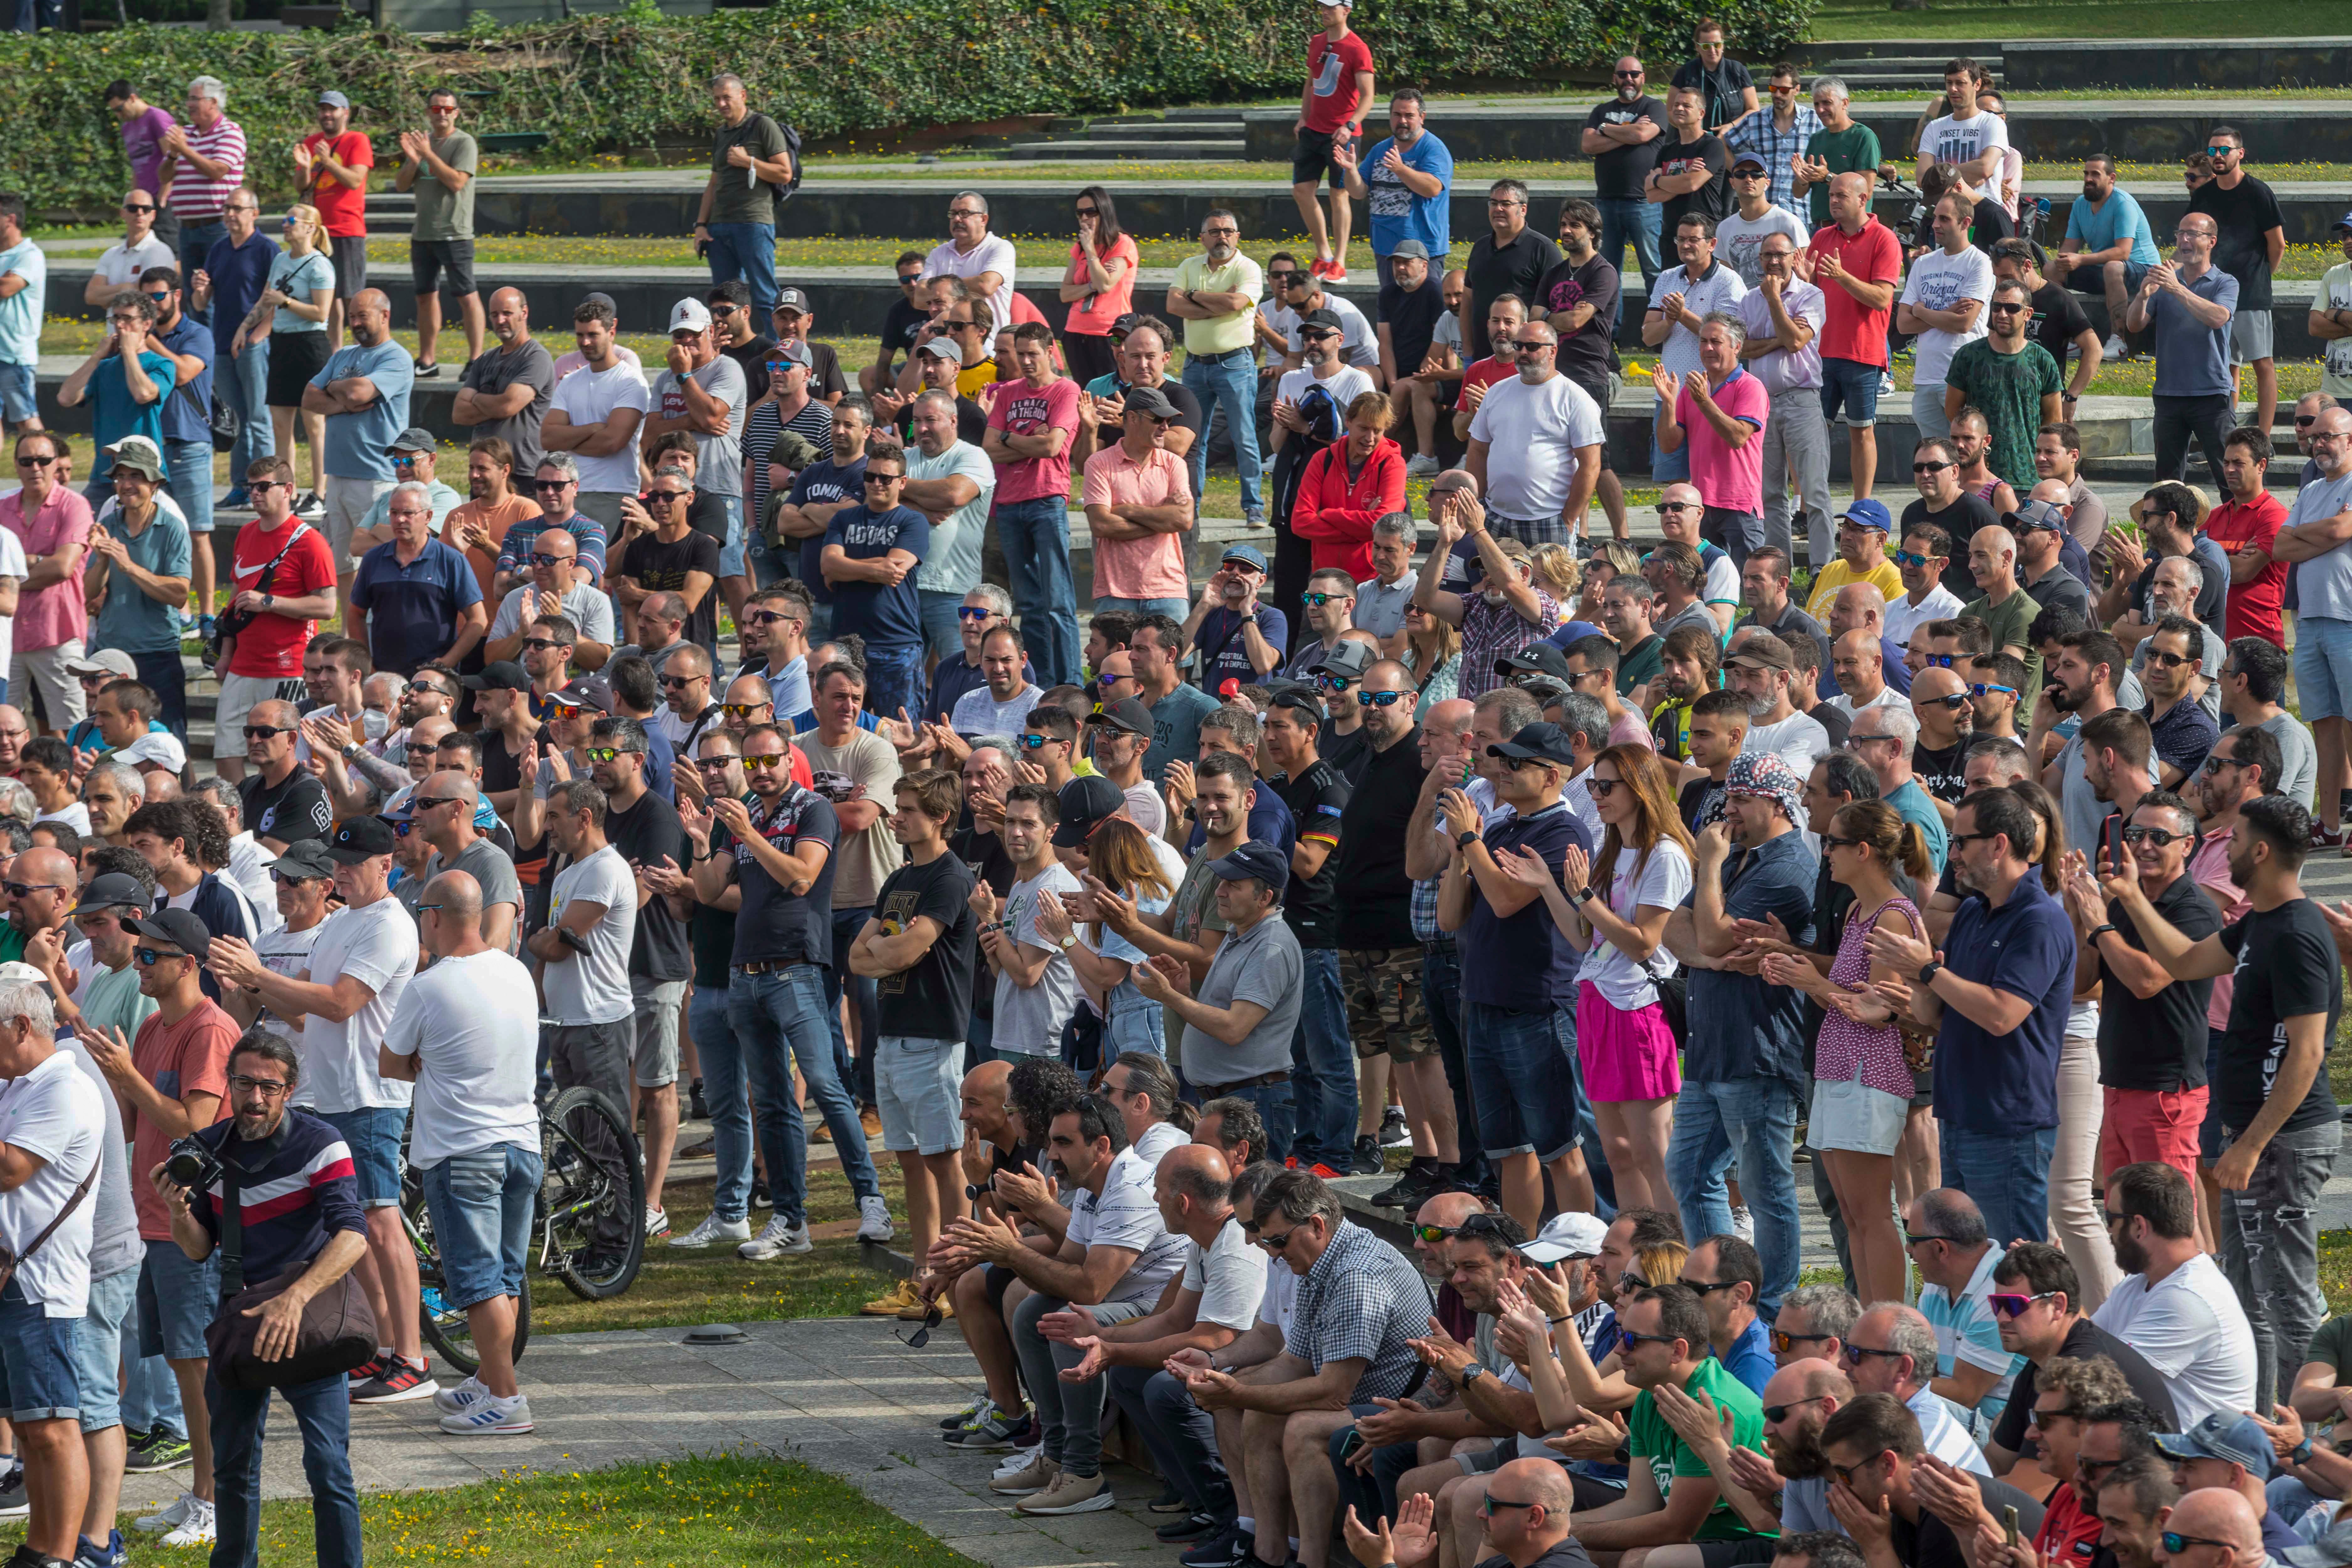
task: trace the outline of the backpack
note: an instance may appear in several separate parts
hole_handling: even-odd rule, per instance
[[[791,168],[791,176],[783,185],[769,185],[775,213],[780,216],[782,210],[798,190],[803,179],[802,136],[793,125],[780,118],[773,120],[782,139]]]

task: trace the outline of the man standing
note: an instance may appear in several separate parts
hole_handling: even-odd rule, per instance
[[[1273,772],[1268,781],[1298,826],[1283,912],[1305,957],[1305,997],[1292,1047],[1297,1102],[1298,1138],[1293,1147],[1302,1170],[1318,1163],[1335,1173],[1349,1171],[1359,1107],[1336,946],[1335,856],[1340,844],[1343,816],[1351,790],[1337,771],[1318,753],[1319,710],[1313,695],[1285,688],[1265,714],[1264,752]]]
[[[335,614],[337,566],[324,536],[293,515],[294,469],[289,458],[274,456],[260,459],[243,473],[256,510],[256,520],[236,534],[231,564],[231,600],[221,620],[220,694],[215,716],[215,764],[221,775],[235,784],[245,775],[243,725],[257,701],[299,696],[302,655],[318,622]],[[0,523],[7,523],[12,499],[0,500]],[[34,488],[37,474],[26,471],[27,493]],[[26,617],[20,605],[19,624]]]
[[[1209,418],[1222,406],[1234,445],[1244,521],[1254,529],[1265,525],[1266,512],[1260,489],[1261,464],[1255,408],[1256,376],[1252,359],[1256,308],[1265,288],[1260,265],[1239,252],[1237,218],[1231,210],[1218,206],[1205,215],[1201,231],[1202,253],[1180,261],[1164,303],[1168,313],[1182,321],[1186,359],[1181,380]],[[1205,477],[1206,439],[1194,442],[1189,453],[1192,494],[1201,495]]]
[[[393,442],[410,424],[409,406],[415,365],[408,353],[391,339],[389,299],[379,290],[364,289],[347,299],[352,345],[337,349],[302,393],[303,412],[324,416],[326,441],[323,468],[328,480],[327,510],[321,526],[335,562],[344,621],[351,625],[353,567],[349,553],[353,532],[362,526],[374,502],[391,489],[397,480],[389,455]]]
[[[209,416],[214,399],[215,336],[209,325],[194,321],[183,308],[182,274],[175,268],[150,268],[141,276],[140,288],[156,312],[148,349],[173,362],[173,393],[161,401],[161,447],[168,465],[168,488],[192,534],[208,539],[213,526],[213,443]]]
[[[616,357],[617,315],[609,299],[593,294],[574,309],[572,320],[578,352],[585,362],[581,370],[558,380],[539,433],[547,456],[565,454],[576,459],[577,472],[570,477],[578,488],[571,504],[602,526],[609,539],[622,525],[621,499],[638,493],[638,432],[650,406],[650,394],[638,368]]]
[[[1033,321],[1014,330],[1014,353],[1022,379],[1003,389],[992,407],[983,451],[998,466],[995,520],[1003,537],[1016,609],[1034,643],[1041,679],[1049,686],[1072,682],[1079,673],[1074,579],[1070,563],[1067,510],[1069,449],[1077,424],[1077,386],[1055,370],[1051,330]]]
[[[2231,363],[2235,320],[2244,303],[2240,279],[2214,264],[2219,231],[2212,215],[2194,207],[2178,222],[2173,258],[2150,268],[2125,312],[2126,331],[2153,331],[2157,365],[2153,386],[2157,477],[2159,481],[2181,479],[2190,435],[2196,436],[2216,489],[2227,489],[2222,472],[2223,441],[2235,421],[2235,377]],[[2262,321],[2263,346],[2267,356],[2270,315],[2266,305],[2245,310]],[[2258,384],[2270,372],[2267,357],[2258,367]],[[2268,266],[2263,265],[2260,275],[2267,301]],[[2270,374],[2270,402],[2275,402],[2274,374]]]
[[[717,499],[727,518],[727,544],[740,542],[745,532],[741,444],[749,393],[741,367],[719,352],[709,308],[698,300],[687,299],[676,302],[670,315],[667,367],[653,382],[637,444],[650,453],[653,443],[673,431],[686,431],[694,437],[698,457],[694,489]]]
[[[1794,184],[1796,173],[1822,128],[1815,110],[1799,100],[1801,89],[1797,68],[1782,61],[1773,67],[1767,84],[1771,101],[1769,109],[1752,110],[1735,132],[1726,132],[1727,143],[1736,149],[1752,151],[1761,163],[1769,181],[1769,199],[1774,207],[1799,219],[1801,226],[1795,231],[1800,240],[1815,226],[1801,223],[1808,212]]]
[[[26,237],[26,209],[21,194],[0,192],[0,430],[12,431],[41,429],[34,387],[46,302],[46,256],[39,247]]]
[[[1588,393],[1556,369],[1559,332],[1540,320],[1515,328],[1517,380],[1496,384],[1474,415],[1465,466],[1489,500],[1488,527],[1526,544],[1572,543],[1581,538],[1602,467],[1605,435],[1601,411]]]
[[[1703,99],[1698,89],[1677,85],[1666,95],[1670,134],[1661,140],[1657,161],[1647,180],[1646,199],[1662,206],[1662,227],[1670,237],[1685,216],[1701,216],[1717,224],[1734,210],[1727,175],[1729,155],[1720,137],[1702,126]]]
[[[2223,439],[2223,474],[2229,488],[2228,499],[2209,511],[2202,532],[2230,554],[2231,580],[2225,607],[2224,637],[2231,642],[2253,637],[2284,649],[2283,600],[2289,566],[2272,556],[2278,531],[2284,525],[2288,511],[2266,489],[2265,475],[2272,450],[2261,432],[2239,426]]]
[[[1737,304],[1745,335],[1739,350],[1741,363],[1755,375],[1769,399],[1769,416],[1763,427],[1760,456],[1764,544],[1779,551],[1786,561],[1793,556],[1793,531],[1789,490],[1793,477],[1817,572],[1824,563],[1829,533],[1829,433],[1822,413],[1822,367],[1819,337],[1827,321],[1827,303],[1822,289],[1796,275],[1796,260],[1805,238],[1769,233],[1757,248],[1758,282]]]
[[[227,191],[221,212],[222,234],[188,276],[192,310],[213,321],[215,388],[238,416],[239,433],[229,455],[230,487],[221,504],[235,509],[250,504],[244,475],[252,463],[275,452],[274,431],[267,403],[268,337],[247,342],[242,353],[231,352],[242,325],[265,285],[280,249],[275,241],[258,231],[258,201],[253,192],[241,188]],[[207,537],[198,548],[197,601],[205,621],[211,621],[215,569]],[[4,250],[0,249],[0,270],[9,266]],[[0,344],[0,363],[10,357]],[[5,321],[5,306],[0,306],[0,321]],[[5,218],[0,218],[0,236],[5,236]]]
[[[100,449],[86,492],[102,499],[110,462],[105,447],[126,437],[138,436],[162,446],[163,408],[179,377],[177,358],[161,353],[156,324],[160,313],[152,300],[127,289],[105,302],[109,331],[97,349],[68,376],[58,391],[59,406],[71,408],[91,402],[95,438]]]
[[[326,90],[317,99],[317,131],[306,135],[292,152],[296,182],[319,211],[329,243],[336,286],[327,322],[331,346],[340,349],[349,310],[359,295],[367,289],[365,205],[367,174],[373,165],[373,147],[366,133],[350,130],[352,112],[349,99],[340,90]]]
[[[836,512],[825,531],[822,569],[835,594],[834,634],[860,636],[866,642],[870,710],[886,716],[905,711],[919,701],[924,645],[915,571],[929,551],[930,531],[926,515],[898,503],[906,463],[903,451],[886,448],[869,454],[864,477],[864,500]]]
[[[131,654],[139,678],[161,700],[163,723],[174,736],[186,733],[184,671],[176,615],[185,605],[190,567],[190,539],[187,523],[163,502],[159,486],[163,466],[147,442],[134,438],[119,444],[114,462],[116,497],[103,508],[90,535],[84,593],[98,606],[92,629],[95,645]]]
[[[986,197],[979,191],[966,190],[952,195],[948,212],[950,237],[930,250],[924,266],[935,286],[944,279],[963,282],[970,299],[989,303],[991,330],[981,334],[981,342],[993,342],[995,334],[1013,330],[1021,319],[1014,306],[1016,251],[1010,240],[990,232],[990,210]],[[935,290],[934,303],[952,297]]]
[[[1889,363],[1886,341],[1891,311],[1904,271],[1901,243],[1871,212],[1874,175],[1860,172],[1836,174],[1828,179],[1827,205],[1832,220],[1815,230],[1809,254],[1823,289],[1826,318],[1820,342],[1823,374],[1822,407],[1825,422],[1844,414],[1849,433],[1851,482],[1857,500],[1872,495],[1877,464],[1874,421],[1881,384]],[[1810,547],[1816,567],[1826,562],[1827,539]]]
[[[1227,549],[1216,571],[1211,574],[1184,626],[1191,647],[1199,652],[1196,682],[1210,695],[1221,695],[1229,680],[1234,686],[1256,683],[1283,667],[1290,628],[1286,612],[1258,598],[1267,571],[1265,556],[1255,545],[1234,544]]]
[[[1755,150],[1743,150],[1732,154],[1729,178],[1735,208],[1718,222],[1718,252],[1751,291],[1758,286],[1761,276],[1759,250],[1765,237],[1779,234],[1801,246],[1811,232],[1794,212],[1774,201],[1770,186],[1772,161]],[[1788,172],[1785,159],[1780,164],[1784,193]]]
[[[2068,531],[2078,546],[2086,552],[2096,549],[2105,535],[2107,514],[2105,501],[2093,491],[2081,475],[2082,446],[2079,431],[2072,422],[2063,420],[2043,426],[2034,442],[2034,470],[2038,482],[2046,481],[2064,485]]]
[[[1948,412],[1947,377],[1954,356],[1962,346],[1986,335],[1984,306],[1991,296],[1993,280],[1990,257],[1969,242],[1974,204],[1955,191],[1936,203],[1932,220],[1935,243],[1913,262],[1895,310],[1895,330],[1917,334],[1912,405],[1915,421],[1923,438],[1945,438],[1950,436],[1952,413]]]
[[[2027,284],[2011,279],[1992,285],[1988,335],[1964,344],[1952,356],[1947,371],[1943,407],[1948,424],[1966,407],[1973,407],[1986,417],[1990,444],[1989,461],[1993,473],[2017,489],[2029,490],[2034,481],[2033,445],[2041,428],[2062,418],[2064,412],[2061,372],[2048,351],[2027,336],[2033,306]]]
[[[2279,388],[2273,350],[2272,276],[2284,253],[2284,216],[2271,186],[2244,172],[2245,147],[2242,133],[2226,124],[2208,132],[2206,153],[2214,162],[2214,178],[2191,193],[2188,213],[2211,218],[2216,232],[2211,262],[2237,282],[2237,297],[2230,331],[2231,424],[2234,420],[2235,364],[2252,363],[2256,384],[2254,430],[2269,431],[2276,410]]]
[[[1407,86],[1391,94],[1388,114],[1389,135],[1357,157],[1352,138],[1332,138],[1331,157],[1345,179],[1348,197],[1366,202],[1370,240],[1381,283],[1391,281],[1391,261],[1400,244],[1410,239],[1424,247],[1424,263],[1442,261],[1450,248],[1448,200],[1454,164],[1449,149],[1425,128],[1425,102],[1420,90]],[[1343,270],[1330,281],[1344,282],[1344,247],[1334,249]]]
[[[463,370],[451,415],[452,423],[471,427],[474,441],[493,437],[504,441],[510,455],[511,481],[518,489],[530,483],[544,451],[540,434],[556,384],[551,353],[530,334],[528,300],[520,289],[509,287],[495,290],[488,303],[488,326],[498,345],[491,353],[472,354]]]
[[[185,98],[189,123],[184,128],[165,119],[156,147],[163,156],[162,180],[169,212],[178,232],[174,246],[184,273],[201,267],[211,249],[224,237],[223,213],[226,197],[244,184],[247,148],[243,130],[225,116],[226,86],[215,77],[200,76],[190,79]]]
[[[1738,275],[1715,257],[1715,225],[1711,217],[1691,213],[1669,228],[1680,263],[1662,273],[1642,325],[1643,342],[1661,350],[1657,373],[1674,378],[1678,386],[1689,374],[1705,369],[1697,332],[1709,314],[1735,311],[1747,290]],[[1651,439],[1654,476],[1666,482],[1688,481],[1691,458],[1678,447],[1671,453],[1660,445],[1654,426]],[[1658,420],[1672,411],[1673,402],[1662,396],[1654,399]]]
[[[1601,220],[1598,252],[1615,272],[1622,274],[1624,244],[1633,242],[1647,290],[1653,292],[1660,264],[1660,209],[1646,198],[1646,184],[1662,140],[1669,132],[1664,103],[1646,93],[1643,61],[1630,55],[1618,58],[1612,68],[1613,98],[1593,108],[1580,133],[1580,151],[1593,159],[1596,199]],[[1617,321],[1614,310],[1605,327],[1612,336]]]
[[[1184,463],[1169,447],[1168,437],[1179,416],[1175,405],[1156,388],[1131,387],[1124,396],[1122,437],[1086,460],[1083,498],[1094,546],[1093,595],[1096,609],[1174,615],[1188,607],[1190,591],[1182,538],[1192,527],[1194,505]]]
[[[1699,369],[1684,374],[1678,383],[1662,367],[1653,378],[1659,400],[1655,434],[1657,447],[1667,454],[1688,451],[1683,461],[1703,502],[1702,537],[1724,542],[1735,570],[1744,567],[1748,552],[1764,545],[1762,431],[1770,411],[1769,392],[1740,365],[1746,331],[1737,310],[1709,311],[1698,331]]]
[[[2062,416],[2070,416],[2105,358],[2099,338],[2081,306],[2063,284],[2045,279],[2037,264],[2038,249],[2030,242],[2011,238],[1991,247],[1996,281],[2017,281],[2027,290],[2032,338],[2048,353],[2063,376],[2068,378],[2062,395]],[[2067,368],[2070,349],[2074,354],[2074,367],[2070,376]]]
[[[1342,284],[1347,280],[1346,258],[1351,219],[1348,164],[1339,157],[1339,150],[1359,141],[1373,93],[1373,60],[1368,45],[1348,26],[1353,0],[1318,0],[1318,13],[1323,26],[1309,39],[1307,74],[1295,129],[1297,140],[1293,157],[1293,194],[1317,253],[1309,276]],[[1318,188],[1328,176],[1332,188],[1328,228],[1318,201]]]
[[[718,124],[714,139],[712,170],[702,193],[693,236],[709,258],[713,283],[740,279],[750,286],[754,310],[764,320],[778,298],[774,276],[774,193],[794,183],[800,171],[782,129],[768,116],[749,110],[743,79],[730,72],[713,77],[709,88]]]
[[[2276,558],[2290,563],[2291,580],[2299,595],[2294,676],[2303,716],[2313,731],[2318,759],[2314,812],[2326,845],[2341,843],[2340,822],[2352,785],[2352,662],[2344,650],[2352,649],[2352,551],[2342,547],[2352,541],[2352,412],[2332,407],[2317,414],[2308,437],[2320,479],[2302,487],[2272,548]],[[0,500],[0,522],[6,520],[8,501]]]
[[[376,668],[408,676],[428,662],[455,669],[480,639],[488,623],[477,576],[463,555],[429,533],[431,498],[426,487],[412,482],[396,486],[389,494],[392,541],[373,550],[362,563],[349,591],[352,610],[367,617],[370,651]]]
[[[1527,225],[1528,192],[1522,182],[1507,178],[1492,184],[1486,202],[1490,231],[1473,243],[1465,268],[1467,286],[1460,317],[1465,359],[1474,361],[1490,353],[1487,314],[1496,298],[1509,293],[1524,302],[1538,298],[1542,280],[1562,258],[1556,246]]]
[[[2230,721],[2229,730],[2261,730],[2272,734],[2283,756],[2274,777],[2265,777],[2263,793],[2281,793],[2301,804],[2311,797],[2315,758],[2311,733],[2283,706],[2289,665],[2283,652],[2264,639],[2244,638],[2230,643],[2220,681],[2222,710]],[[2202,775],[2209,790],[2214,775],[2210,770]]]
[[[2066,235],[2058,250],[2048,257],[2050,275],[2076,291],[2102,296],[2107,304],[2111,327],[2104,353],[2119,363],[2131,357],[2121,327],[2126,302],[2137,290],[2146,273],[2158,262],[2158,252],[2148,220],[2134,196],[2117,184],[2115,158],[2101,153],[2083,159],[2083,197],[2071,204]]]
[[[1153,740],[1142,761],[1143,774],[1156,784],[1162,784],[1171,763],[1191,764],[1200,756],[1202,721],[1220,706],[1216,700],[1184,680],[1181,664],[1185,650],[1181,626],[1171,616],[1153,615],[1138,621],[1129,656],[1138,686],[1137,699],[1150,714]]]
[[[459,302],[467,348],[467,365],[480,356],[484,336],[484,310],[473,277],[475,176],[479,160],[475,138],[457,128],[460,110],[456,90],[443,86],[428,93],[425,107],[428,132],[402,131],[398,139],[403,160],[392,182],[395,192],[415,192],[415,223],[411,246],[419,348],[415,375],[433,378],[441,373],[435,353],[443,316],[440,274],[446,268],[449,292]]]

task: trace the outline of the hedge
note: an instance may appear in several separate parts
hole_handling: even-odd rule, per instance
[[[290,147],[311,126],[315,92],[331,86],[348,93],[387,163],[398,128],[420,125],[423,93],[443,84],[471,93],[473,130],[546,132],[551,157],[576,157],[709,135],[708,78],[732,69],[750,82],[754,106],[793,121],[810,141],[835,141],[902,127],[976,123],[1022,115],[1105,113],[1136,106],[1289,96],[1298,89],[1313,14],[1297,0],[796,0],[772,7],[672,19],[640,0],[621,15],[420,38],[353,26],[331,32],[256,33],[140,26],[97,35],[0,33],[0,79],[14,83],[12,113],[0,120],[0,172],[39,210],[112,211],[127,177],[116,128],[100,97],[118,77],[137,83],[150,101],[177,110],[189,78],[209,74],[229,84],[229,112],[249,137],[253,180],[269,201],[292,191]],[[1803,33],[1814,0],[1370,0],[1356,19],[1374,51],[1380,83],[1536,85],[1647,45],[1664,71],[1686,54],[1690,25],[1702,13],[1723,20],[1741,55],[1760,59]]]

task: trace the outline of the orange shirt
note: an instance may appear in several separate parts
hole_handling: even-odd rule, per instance
[[[487,551],[478,545],[467,548],[464,552],[476,575],[484,598],[495,600],[494,581],[496,562],[506,534],[516,524],[544,517],[541,509],[530,500],[511,495],[505,501],[494,504],[470,500],[452,509],[444,522],[445,534],[457,522],[479,523],[489,534]]]

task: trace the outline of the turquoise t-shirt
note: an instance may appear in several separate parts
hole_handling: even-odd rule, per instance
[[[2131,242],[2129,259],[2136,265],[2154,266],[2160,258],[2147,217],[2134,197],[2119,186],[2112,191],[2102,209],[2095,211],[2087,199],[2076,198],[2071,207],[2066,237],[2079,241],[2087,251],[2108,249],[2129,236]]]
[[[31,365],[38,360],[41,328],[45,310],[46,257],[37,245],[27,238],[10,249],[0,250],[0,278],[12,273],[25,279],[26,287],[0,302],[0,363]]]
[[[316,250],[298,258],[289,251],[281,252],[272,262],[268,285],[289,297],[307,301],[313,289],[333,288],[335,269],[325,253]],[[327,321],[308,320],[281,305],[273,313],[271,329],[274,333],[326,331]]]
[[[173,361],[158,353],[143,350],[140,355],[142,368],[162,391],[152,403],[140,404],[131,397],[120,354],[111,354],[100,364],[89,382],[95,405],[94,420],[98,446],[109,446],[133,435],[154,442],[159,452],[163,446],[163,409],[175,384],[177,372]]]
[[[135,654],[178,650],[180,641],[173,609],[141,590],[124,572],[109,570],[106,597],[92,623],[91,649],[111,648]],[[191,572],[191,539],[184,517],[168,495],[156,494],[156,514],[137,538],[131,537],[115,500],[108,499],[96,520],[98,525],[125,542],[132,561],[142,570],[162,577],[185,577]]]

